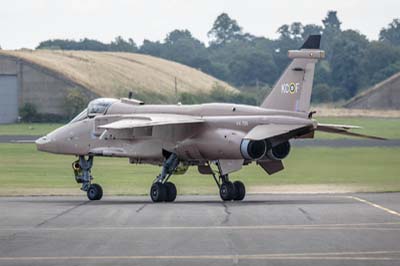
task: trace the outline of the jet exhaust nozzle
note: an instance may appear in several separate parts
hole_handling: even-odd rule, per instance
[[[266,153],[267,149],[267,145],[265,141],[266,140],[256,140],[258,141],[253,140],[243,139],[240,146],[241,153],[243,157],[244,158],[250,160],[256,160],[262,158]]]
[[[290,141],[286,141],[267,150],[266,155],[269,159],[274,160],[281,160],[287,157],[290,152],[291,146],[289,142]]]

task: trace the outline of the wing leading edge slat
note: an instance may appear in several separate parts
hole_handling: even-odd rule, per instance
[[[115,129],[113,130],[123,129],[140,128],[154,126],[172,125],[187,124],[202,123],[205,121],[198,117],[193,116],[177,115],[173,115],[167,114],[169,115],[159,114],[149,114],[147,115],[133,116],[129,116],[123,117],[119,120],[111,123],[99,126],[99,128],[104,129]]]

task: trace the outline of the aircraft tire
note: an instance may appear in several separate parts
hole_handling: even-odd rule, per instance
[[[232,182],[228,181],[222,183],[220,189],[220,196],[223,201],[229,201],[234,199],[235,192],[235,188]]]
[[[150,196],[153,202],[161,202],[166,200],[167,198],[167,189],[165,185],[159,182],[155,182],[151,187],[150,192]]]
[[[101,186],[97,184],[91,184],[88,190],[87,191],[87,196],[89,200],[99,200],[101,199],[103,195],[103,191]]]
[[[235,195],[233,199],[237,201],[240,201],[244,199],[246,192],[244,184],[240,181],[235,181],[233,184],[235,188]]]
[[[171,182],[168,182],[164,183],[164,185],[166,188],[167,193],[166,200],[164,201],[169,202],[173,202],[176,198],[177,194],[177,190],[175,184]]]

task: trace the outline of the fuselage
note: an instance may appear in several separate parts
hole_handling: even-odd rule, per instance
[[[253,106],[236,104],[214,103],[194,105],[140,105],[122,101],[115,101],[101,114],[71,122],[41,138],[36,142],[39,150],[60,154],[112,156],[130,158],[130,162],[145,163],[160,163],[164,158],[165,152],[175,152],[181,160],[193,162],[199,161],[223,159],[243,159],[240,149],[240,143],[249,131],[258,125],[271,125],[271,127],[282,124],[297,124],[312,125],[313,121],[308,118],[306,113],[266,109]],[[123,134],[99,129],[99,121],[119,118],[131,115],[147,115],[145,114],[178,115],[183,115],[201,118],[204,122],[198,124],[166,125],[127,131]]]

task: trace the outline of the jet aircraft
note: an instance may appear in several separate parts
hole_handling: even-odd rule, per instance
[[[271,175],[284,169],[282,161],[289,155],[291,149],[290,140],[298,138],[314,138],[314,131],[321,131],[370,138],[380,138],[349,132],[357,126],[322,124],[312,118],[313,112],[309,112],[315,65],[318,60],[324,58],[324,51],[320,49],[320,35],[310,35],[300,49],[288,51],[288,57],[292,60],[271,91],[259,107],[239,104],[213,103],[194,105],[150,105],[130,97],[121,99],[101,98],[91,101],[86,108],[70,122],[36,141],[37,150],[60,154],[79,156],[77,161],[73,161],[72,166],[76,181],[82,184],[82,189],[90,200],[101,200],[103,193],[101,186],[93,183],[92,169],[94,156],[125,157],[133,164],[153,164],[162,166],[161,172],[154,180],[150,189],[150,196],[153,202],[174,201],[177,194],[176,186],[170,181],[170,176],[183,173],[191,166],[197,166],[200,174],[211,175],[218,186],[221,199],[225,201],[236,200],[243,200],[246,192],[244,184],[240,181],[230,182],[229,174],[239,170],[246,165],[255,163]]]

